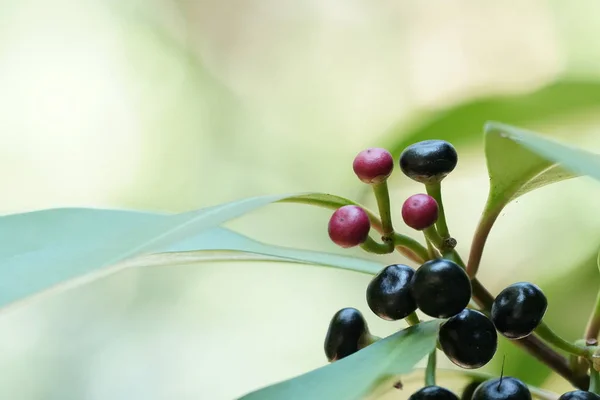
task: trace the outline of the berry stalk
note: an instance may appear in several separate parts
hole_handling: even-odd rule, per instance
[[[412,313],[408,315],[405,319],[407,323],[411,326],[416,325],[420,323],[420,320],[416,312],[412,312]]]
[[[386,179],[380,183],[374,184],[372,185],[375,197],[377,202],[382,228],[382,233],[384,237],[390,237],[393,235],[394,231],[391,214],[389,191]]]
[[[591,368],[590,377],[590,383],[589,392],[591,392],[598,395],[600,394],[600,373],[593,368]]]
[[[432,386],[436,385],[436,353],[437,349],[434,349],[429,355],[426,369],[425,378],[425,385],[428,386]]]
[[[446,239],[450,237],[449,229],[446,220],[444,208],[442,199],[441,186],[441,182],[432,183],[426,184],[426,190],[429,195],[435,199],[438,205],[438,218],[436,224],[437,230],[442,238]]]
[[[545,341],[562,350],[571,354],[587,358],[591,357],[592,352],[588,349],[581,347],[567,341],[554,332],[546,323],[542,321],[534,331],[537,335]]]

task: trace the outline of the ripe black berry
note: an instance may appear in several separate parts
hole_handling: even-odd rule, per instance
[[[416,230],[423,230],[433,225],[438,220],[438,205],[435,199],[427,194],[416,194],[411,196],[403,203],[402,210],[402,217],[406,225]]]
[[[411,280],[415,272],[414,269],[406,265],[398,264],[394,264],[386,267],[372,279],[367,288],[366,295],[367,302],[371,310],[379,317],[386,320],[398,320],[406,317],[418,308],[411,292],[410,285]]]
[[[408,146],[400,155],[400,167],[404,174],[415,181],[427,184],[439,182],[445,178],[456,166],[458,160],[458,156],[456,150],[449,142],[441,140],[426,140]]]
[[[331,217],[328,226],[328,233],[331,240],[341,247],[346,248],[356,246],[362,243],[367,239],[370,229],[370,221],[368,215],[361,207],[353,205],[349,205],[341,207],[334,212]]]
[[[369,184],[373,184],[380,183],[387,179],[392,173],[394,162],[392,155],[388,150],[381,148],[370,148],[360,152],[355,158],[353,164],[353,169],[358,178],[363,182]]]
[[[560,396],[558,400],[600,400],[600,396],[594,393],[586,391],[580,390],[575,390],[573,391],[567,392]]]
[[[426,262],[418,268],[413,277],[411,283],[411,290],[419,309],[425,314],[435,318],[446,318],[451,317],[457,314],[467,307],[471,297],[471,290],[470,279],[464,270],[454,262],[446,259],[435,259]]]
[[[408,400],[458,400],[457,396],[449,390],[439,386],[425,386],[410,396]]]
[[[491,318],[498,331],[504,336],[510,339],[519,339],[528,336],[539,324],[542,320],[547,308],[547,299],[539,287],[531,283],[525,282],[519,282],[506,287],[495,299],[491,311]]]
[[[348,356],[356,352],[363,347],[366,338],[369,334],[368,326],[361,312],[354,308],[343,308],[334,314],[329,325],[324,344],[325,355],[330,363]]]
[[[478,311],[469,309],[465,309],[458,314],[450,318],[441,325],[439,333],[439,342],[445,354],[454,364],[466,369],[472,369],[479,368],[487,364],[493,357],[497,348],[497,334],[493,323],[482,313]]]
[[[531,394],[528,388],[524,383],[517,379],[512,377],[500,377],[502,378],[491,379],[481,384],[474,392],[472,400],[532,400]]]

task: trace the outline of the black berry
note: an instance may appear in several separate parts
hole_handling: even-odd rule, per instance
[[[324,344],[325,355],[330,363],[348,356],[356,352],[363,347],[366,338],[369,334],[368,326],[361,312],[354,308],[343,308],[334,314],[329,325]]]
[[[560,396],[558,400],[600,400],[600,396],[594,393],[586,391],[580,390],[575,390],[573,391],[567,392]]]
[[[454,364],[466,369],[472,369],[479,368],[487,364],[493,357],[497,349],[497,334],[493,323],[482,313],[478,311],[469,309],[465,309],[458,314],[450,318],[441,325],[439,333],[439,342],[443,351],[446,355]]]
[[[388,150],[381,148],[370,148],[360,152],[355,158],[353,164],[353,169],[358,178],[364,183],[373,184],[380,183],[386,180],[392,173],[394,162],[392,155]]]
[[[362,243],[367,239],[370,229],[370,221],[368,215],[361,207],[353,205],[349,205],[341,207],[334,212],[329,220],[328,229],[329,236],[332,241],[341,247],[346,248],[356,246]]]
[[[475,380],[466,385],[462,391],[461,395],[460,400],[472,400],[474,392],[481,384],[484,381],[480,380]]]
[[[486,381],[479,386],[474,392],[472,400],[532,400],[531,394],[528,388],[524,383],[517,379],[512,377],[503,377]]]
[[[410,396],[408,400],[458,400],[457,396],[449,390],[439,386],[425,386]]]
[[[464,270],[454,262],[446,259],[435,259],[426,262],[418,268],[413,277],[411,283],[411,290],[419,309],[427,315],[436,318],[448,318],[457,314],[467,307],[471,297],[471,290],[470,279]]]
[[[438,220],[438,204],[434,198],[426,194],[416,194],[411,196],[403,203],[402,210],[402,217],[406,225],[416,230],[423,230],[433,225]]]
[[[439,182],[445,178],[456,166],[458,159],[457,153],[455,149],[449,142],[441,140],[426,140],[408,146],[400,155],[400,167],[404,174],[415,181],[427,184]]]
[[[530,335],[542,320],[547,308],[547,299],[539,287],[531,283],[525,282],[518,282],[507,287],[496,297],[493,303],[491,311],[491,318],[498,331],[504,336],[510,339],[519,339]]]
[[[371,310],[379,317],[386,320],[398,320],[406,317],[418,308],[411,292],[410,285],[411,280],[415,272],[414,269],[406,265],[398,264],[394,264],[386,267],[372,279],[367,288],[366,295],[367,302]]]

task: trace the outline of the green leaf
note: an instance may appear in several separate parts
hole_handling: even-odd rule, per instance
[[[307,399],[316,400],[347,400],[362,399],[370,392],[376,389],[381,383],[397,376],[411,372],[415,365],[435,348],[440,320],[434,320],[415,325],[376,342],[352,355],[325,366],[296,377],[259,390],[243,396],[240,400],[303,400]]]

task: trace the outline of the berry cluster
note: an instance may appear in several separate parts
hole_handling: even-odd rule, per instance
[[[444,140],[427,140],[410,145],[400,155],[399,164],[404,175],[425,185],[427,193],[414,194],[405,200],[401,209],[402,219],[407,226],[424,234],[427,247],[412,246],[410,240],[395,231],[391,222],[387,181],[394,167],[394,159],[386,149],[370,148],[359,153],[353,161],[353,170],[359,179],[373,187],[381,218],[376,228],[382,235],[382,244],[369,236],[375,218],[360,205],[350,204],[338,208],[330,218],[328,228],[329,237],[336,244],[344,248],[360,246],[366,251],[379,254],[391,253],[395,249],[412,252],[413,259],[421,261],[416,269],[404,264],[388,265],[372,278],[366,289],[366,301],[371,311],[380,318],[387,321],[406,319],[409,324],[420,323],[416,311],[434,319],[442,319],[438,336],[438,347],[453,364],[465,369],[478,369],[491,361],[497,351],[498,333],[512,341],[528,337],[540,326],[548,305],[547,299],[539,287],[529,282],[518,282],[507,287],[497,295],[488,309],[473,306],[473,278],[466,273],[464,264],[454,249],[456,242],[449,234],[442,205],[440,185],[443,179],[455,169],[458,159],[456,149]],[[348,356],[380,339],[371,334],[364,316],[357,308],[344,308],[336,313],[331,320],[325,340],[325,353],[328,360],[334,362]],[[482,382],[469,397],[474,400],[495,399],[530,400],[532,394],[524,383],[513,377],[503,377]],[[426,386],[410,396],[410,400],[440,399],[457,400],[457,395],[433,383]],[[590,392],[579,390],[563,394],[560,400],[599,399],[600,397]]]

